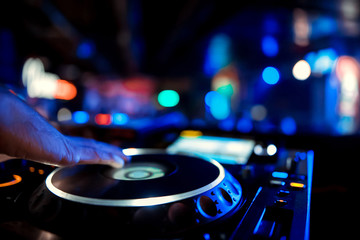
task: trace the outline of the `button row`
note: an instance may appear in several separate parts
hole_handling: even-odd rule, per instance
[[[306,188],[306,185],[304,183],[296,182],[290,182],[289,185],[292,189],[296,189],[298,190]],[[270,185],[272,186],[276,186],[280,187],[281,186],[285,186],[286,184],[286,182],[281,180],[272,179],[271,181],[270,179]]]

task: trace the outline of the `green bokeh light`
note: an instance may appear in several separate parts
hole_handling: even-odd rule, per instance
[[[178,93],[176,91],[172,90],[164,90],[160,92],[158,96],[158,101],[161,106],[166,107],[172,107],[176,106],[179,102],[180,98]]]

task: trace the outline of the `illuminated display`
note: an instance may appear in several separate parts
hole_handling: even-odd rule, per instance
[[[181,153],[200,154],[226,164],[246,164],[253,150],[255,143],[253,140],[245,139],[225,138],[221,137],[207,136],[200,136],[196,137],[181,137],[168,147],[168,151],[172,153]]]

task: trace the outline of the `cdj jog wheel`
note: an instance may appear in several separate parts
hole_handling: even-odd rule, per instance
[[[42,186],[35,191],[29,203],[29,210],[36,221],[36,223],[53,231],[79,236],[85,233],[96,234],[113,233],[114,229],[141,232],[146,235],[169,235],[196,228],[214,221],[220,220],[232,215],[241,205],[242,199],[242,188],[238,181],[217,162],[213,160],[198,156],[177,154],[169,154],[164,151],[151,149],[132,149],[126,151],[131,157],[131,162],[119,169],[100,165],[82,165],[71,167],[58,168],[49,175]],[[145,231],[137,231],[141,228]]]

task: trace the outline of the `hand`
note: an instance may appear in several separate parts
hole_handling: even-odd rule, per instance
[[[20,158],[57,166],[69,166],[79,164],[108,164],[117,167],[121,167],[128,158],[121,149],[115,146],[89,139],[65,136],[50,124],[34,110],[17,97],[0,88],[0,161],[12,158]]]

